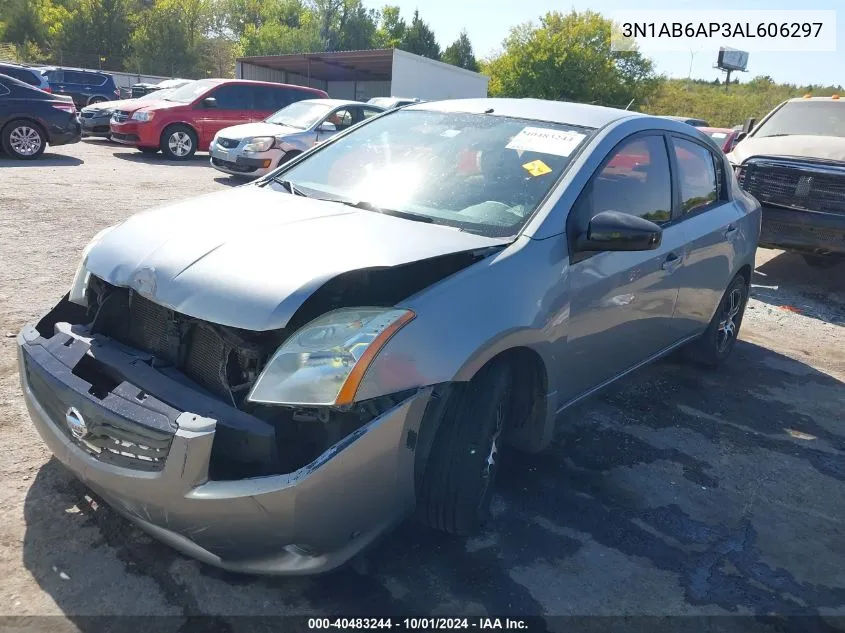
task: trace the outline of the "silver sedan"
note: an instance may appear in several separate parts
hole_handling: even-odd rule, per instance
[[[713,141],[687,124],[610,108],[526,99],[480,99],[421,104],[385,113],[323,143],[253,183],[135,216],[97,235],[86,249],[68,294],[40,320],[24,328],[17,339],[23,393],[35,426],[55,456],[113,507],[165,543],[210,564],[245,573],[304,574],[330,570],[351,558],[414,511],[430,527],[465,536],[484,528],[503,447],[537,453],[549,444],[558,413],[619,377],[676,349],[701,366],[716,367],[731,354],[742,321],[760,227],[760,205],[738,187],[729,163]]]
[[[280,110],[261,122],[244,124],[225,128],[215,135],[209,149],[211,166],[225,173],[253,178],[263,175],[337,133],[384,111],[382,107],[358,102],[335,99],[310,99],[294,103]]]

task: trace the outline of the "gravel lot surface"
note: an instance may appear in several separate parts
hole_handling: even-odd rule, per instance
[[[430,532],[409,521],[352,566],[319,578],[251,578],[224,573],[195,562],[150,539],[88,494],[48,453],[30,423],[19,389],[13,333],[56,301],[68,288],[83,245],[99,230],[139,210],[237,184],[207,166],[207,155],[175,165],[99,140],[53,149],[35,164],[0,159],[0,335],[0,410],[0,615],[65,615],[86,631],[85,615],[156,614],[215,616],[215,630],[229,630],[228,616],[243,614],[521,614],[569,615],[730,614],[845,615],[845,264],[820,273],[793,255],[761,249],[741,339],[727,366],[711,373],[666,360],[636,373],[565,414],[558,439],[548,451],[531,459],[511,455],[504,465],[493,520],[484,534],[467,542]]]

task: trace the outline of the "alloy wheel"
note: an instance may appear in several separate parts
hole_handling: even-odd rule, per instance
[[[724,351],[736,336],[738,326],[736,318],[742,306],[743,300],[743,293],[742,288],[738,287],[733,289],[725,299],[722,306],[722,312],[717,331],[717,349],[720,353]]]
[[[189,134],[180,131],[171,134],[168,140],[168,146],[171,152],[176,156],[181,158],[190,154],[192,147],[192,140]]]
[[[41,134],[35,129],[26,125],[17,127],[10,132],[9,143],[12,149],[18,154],[22,156],[33,156],[41,149],[42,143]]]

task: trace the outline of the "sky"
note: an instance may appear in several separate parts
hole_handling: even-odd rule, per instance
[[[784,10],[800,8],[794,0],[678,0],[672,2],[661,0],[535,0],[528,2],[521,0],[364,0],[365,7],[379,8],[385,4],[398,5],[405,19],[409,21],[415,9],[419,9],[421,18],[433,28],[442,49],[454,41],[462,29],[466,29],[478,58],[487,57],[499,50],[511,27],[527,21],[537,21],[545,12],[592,9],[599,12],[636,9],[651,10],[669,7],[676,9],[749,9]],[[768,75],[778,82],[802,84],[845,84],[845,2],[841,0],[813,0],[801,8],[823,10],[843,9],[837,15],[837,52],[753,52],[749,55],[748,72],[733,74],[744,82],[758,75]],[[712,50],[702,49],[691,55],[683,52],[651,54],[658,71],[672,77],[684,78],[689,77],[711,80],[724,77],[724,73],[713,68],[718,51],[718,47]]]

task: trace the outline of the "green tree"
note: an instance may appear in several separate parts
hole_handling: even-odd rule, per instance
[[[67,12],[67,17],[59,22],[60,28],[53,38],[54,57],[59,58],[64,64],[115,69],[120,69],[130,52],[130,40],[133,30],[131,19],[131,6],[128,0],[80,0]]]
[[[152,6],[144,11],[138,18],[138,25],[133,34],[132,40],[133,54],[129,65],[130,69],[145,73],[172,76],[200,77],[208,73],[202,71],[205,65],[201,58],[206,41],[206,34],[211,26],[210,4],[209,0],[155,0]]]
[[[485,65],[485,70],[491,77],[489,91],[495,96],[530,97],[575,101],[613,106],[625,107],[632,101],[639,105],[659,86],[659,80],[654,71],[653,63],[638,52],[613,52],[610,47],[611,22],[597,13],[573,11],[567,14],[556,12],[547,13],[536,28],[531,22],[514,27],[505,41],[503,52]]]
[[[380,48],[398,48],[403,40],[407,26],[405,22],[401,17],[399,7],[387,5],[382,8],[378,27],[375,36],[375,45]]]
[[[407,27],[404,32],[398,48],[414,54],[437,60],[439,60],[441,55],[441,51],[433,31],[419,16],[418,10],[415,10],[411,23]]]
[[[450,45],[442,54],[441,61],[473,71],[477,72],[480,68],[477,60],[474,54],[472,46],[466,31],[462,30],[457,40]]]

